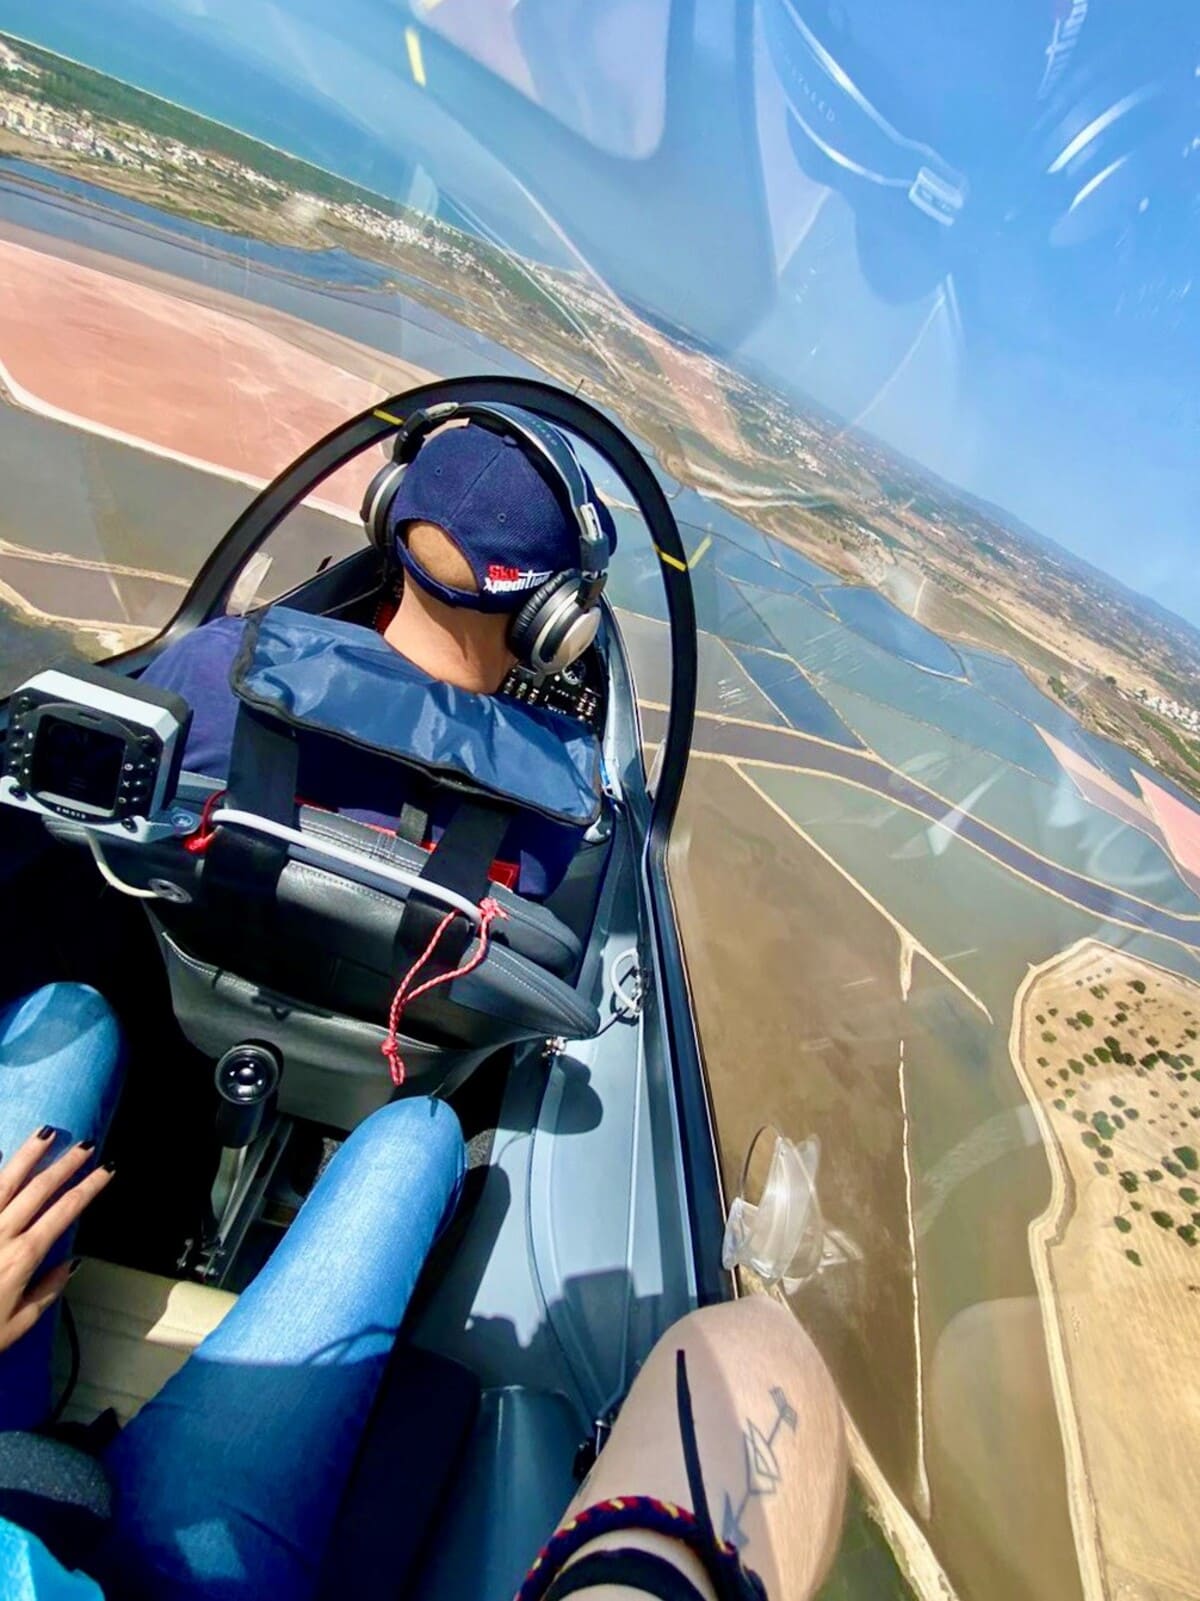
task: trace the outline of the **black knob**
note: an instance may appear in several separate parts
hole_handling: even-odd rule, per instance
[[[273,1105],[281,1074],[281,1063],[278,1053],[269,1045],[247,1042],[232,1048],[216,1064],[214,1076],[218,1096],[217,1131],[219,1142],[225,1146],[244,1148],[257,1137],[268,1109]]]

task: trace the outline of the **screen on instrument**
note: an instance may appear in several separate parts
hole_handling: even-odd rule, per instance
[[[32,786],[34,791],[58,797],[73,804],[107,814],[112,812],[117,805],[122,767],[126,752],[126,743],[115,734],[50,715],[42,718],[34,750]]]

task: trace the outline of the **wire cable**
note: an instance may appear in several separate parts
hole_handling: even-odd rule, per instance
[[[364,855],[280,823],[234,808],[222,807],[213,812],[211,825],[230,824],[265,834],[297,846],[314,855],[325,856],[398,883],[432,900],[437,900],[468,917],[476,926],[481,922],[482,914],[479,906],[464,896],[426,879],[422,879],[418,873]]]
[[[103,879],[110,887],[127,896],[140,899],[158,899],[163,898],[154,890],[139,888],[121,879],[113,870],[105,858],[98,839],[94,831],[86,827],[84,831],[87,844]]]

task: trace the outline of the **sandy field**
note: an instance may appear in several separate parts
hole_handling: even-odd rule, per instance
[[[1012,1037],[1014,1063],[1044,1130],[1055,1176],[1050,1206],[1029,1232],[1067,1457],[1076,1545],[1087,1596],[1115,1601],[1195,1601],[1200,1594],[1200,1394],[1195,1358],[1200,1345],[1200,1017],[1200,986],[1096,942],[1085,940],[1028,977],[1018,998]]]

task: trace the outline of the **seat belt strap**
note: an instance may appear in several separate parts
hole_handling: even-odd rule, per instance
[[[280,823],[295,826],[296,800],[299,766],[299,747],[294,731],[281,721],[261,714],[243,701],[238,706],[229,764],[227,786],[230,805]]]
[[[227,781],[229,804],[276,822],[295,827],[299,748],[294,732],[278,720],[261,715],[242,701],[238,706]],[[261,913],[273,898],[275,886],[286,862],[288,849],[286,842],[224,826],[218,829],[205,855],[203,876],[206,891],[235,900],[264,936],[269,932]]]
[[[420,879],[479,903],[489,891],[491,867],[512,821],[508,811],[470,797],[459,800],[437,844],[421,870]],[[399,973],[427,944],[447,911],[444,903],[423,896],[417,888],[409,894],[397,929],[392,968]],[[474,925],[462,915],[449,926],[438,944],[432,972],[451,970],[458,965],[474,934]]]

